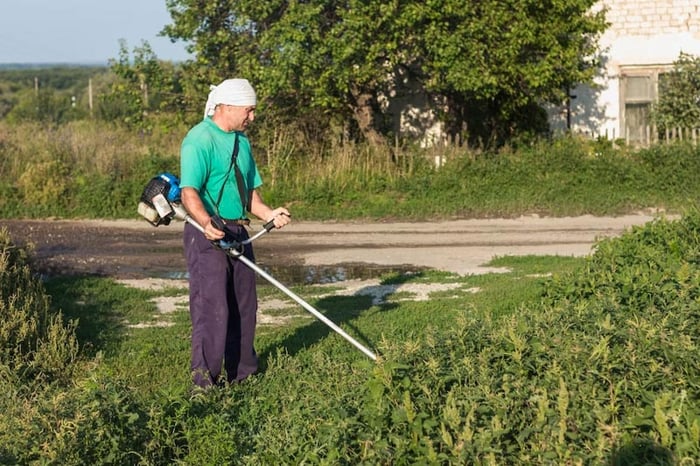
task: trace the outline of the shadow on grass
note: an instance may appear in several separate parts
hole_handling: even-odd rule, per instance
[[[418,278],[422,277],[422,273],[408,275],[400,274],[393,274],[384,279],[379,285],[371,285],[358,290],[351,296],[329,296],[320,299],[312,306],[360,343],[371,351],[375,352],[374,343],[352,322],[373,307],[377,307],[380,312],[386,312],[397,308],[398,304],[385,302],[389,297],[399,289],[401,284],[414,281]],[[290,335],[270,345],[260,353],[260,372],[264,371],[267,366],[267,359],[276,353],[278,348],[283,348],[291,357],[303,349],[312,346],[336,331],[314,317],[314,322],[297,329]],[[350,342],[346,340],[349,350],[358,351]]]
[[[610,463],[611,466],[644,466],[648,465],[661,466],[672,466],[676,464],[673,454],[670,450],[648,439],[640,439],[622,446],[615,450],[611,456]]]
[[[76,336],[82,351],[87,357],[93,357],[100,351],[107,351],[112,350],[120,344],[124,337],[126,330],[124,323],[122,309],[126,300],[123,292],[110,281],[102,277],[86,276],[64,276],[51,279],[45,282],[46,291],[51,297],[51,306],[53,310],[62,312],[65,319],[77,320]]]

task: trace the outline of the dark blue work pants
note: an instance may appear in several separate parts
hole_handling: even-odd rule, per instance
[[[184,247],[189,276],[189,305],[192,324],[191,363],[193,382],[200,387],[207,387],[217,383],[223,364],[229,382],[240,381],[257,371],[258,363],[254,346],[257,306],[255,272],[240,261],[211,244],[202,233],[190,224],[184,226]],[[248,239],[248,233],[243,226],[229,225],[230,229],[237,234],[237,240]],[[245,245],[244,256],[254,262],[252,246]]]

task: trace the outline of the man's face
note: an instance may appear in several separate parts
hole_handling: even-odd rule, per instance
[[[255,120],[255,106],[246,106],[222,105],[224,108],[224,113],[227,125],[232,131],[242,131],[246,130],[249,124]]]

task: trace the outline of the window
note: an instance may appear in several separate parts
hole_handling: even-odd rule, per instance
[[[650,123],[649,117],[651,106],[655,99],[655,89],[654,74],[645,75],[631,75],[623,76],[622,81],[621,97],[623,102],[621,124],[626,140],[637,142],[646,141],[647,128]]]
[[[620,82],[621,116],[620,114],[622,137],[631,142],[648,142],[649,137],[654,137],[651,133],[651,123],[650,116],[652,104],[658,99],[658,83],[660,78],[662,79],[667,67],[642,68],[631,67],[623,69]]]

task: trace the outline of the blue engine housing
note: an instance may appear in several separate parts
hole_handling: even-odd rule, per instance
[[[171,202],[176,202],[180,201],[180,192],[179,181],[178,177],[170,173],[166,172],[159,175],[158,176],[169,184],[170,188],[166,196],[167,200]]]

